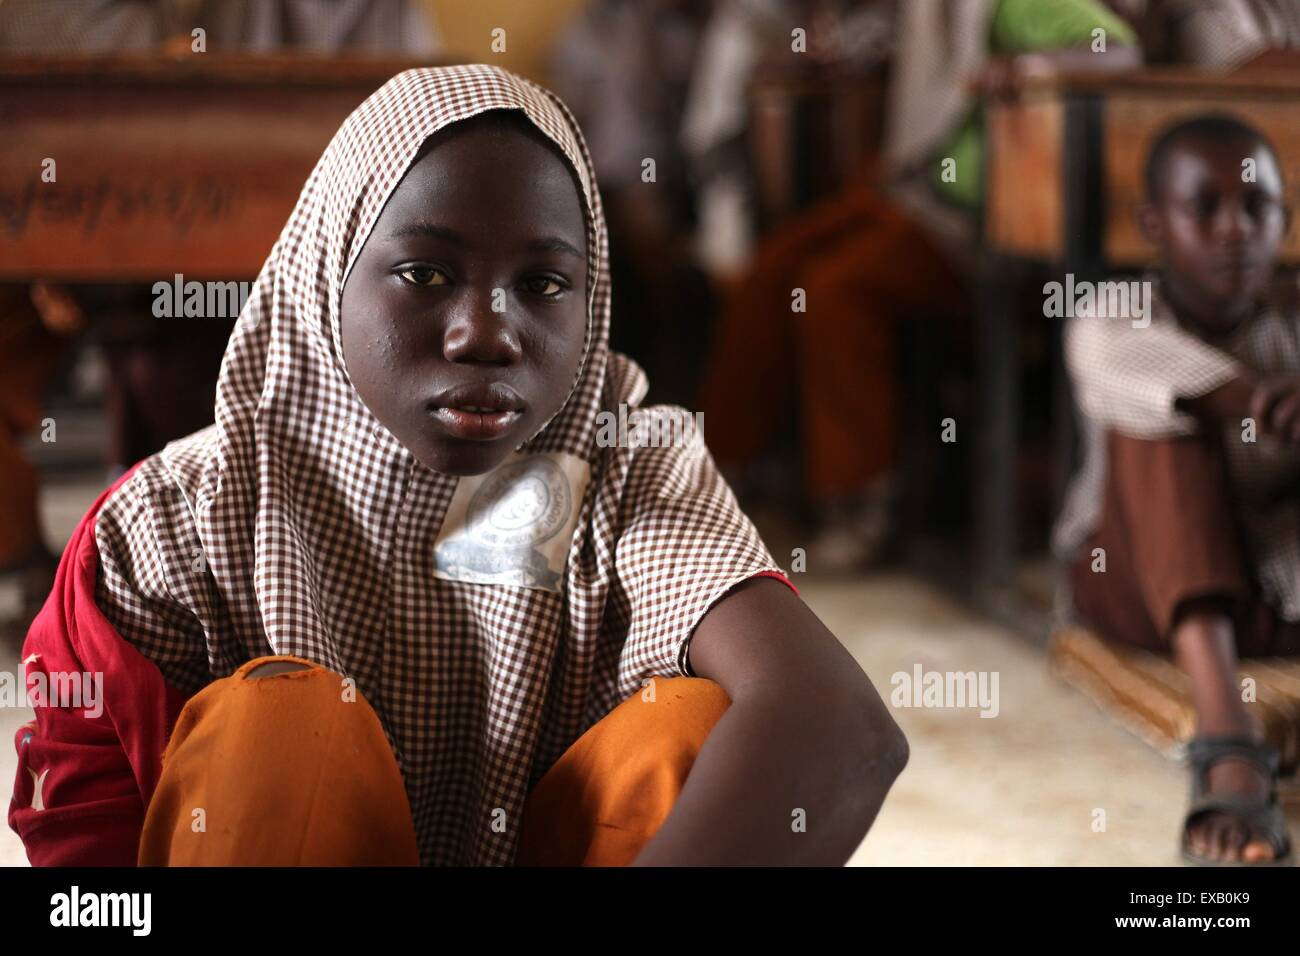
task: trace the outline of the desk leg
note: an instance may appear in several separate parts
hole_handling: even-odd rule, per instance
[[[1098,282],[1105,278],[1104,240],[1107,187],[1105,176],[1105,123],[1103,98],[1093,95],[1072,96],[1067,104],[1062,176],[1066,184],[1063,275],[1053,277],[1065,282],[1067,275],[1073,275],[1075,282]],[[1051,359],[1053,483],[1052,492],[1053,516],[1059,514],[1077,458],[1077,425],[1072,393],[1063,353],[1063,319],[1045,319],[1051,323],[1049,330]]]
[[[1052,457],[1051,480],[1051,504],[1053,520],[1060,514],[1070,483],[1075,471],[1077,458],[1077,427],[1074,398],[1064,355],[1064,326],[1060,320],[1047,319],[1051,324],[1048,332],[1049,338],[1051,389],[1051,439]]]
[[[1007,587],[1014,579],[1018,534],[1017,508],[1018,498],[1017,479],[1020,421],[1020,385],[1014,297],[1009,283],[989,269],[981,276],[977,317],[978,392],[979,396],[977,454],[974,459],[975,566],[972,578],[978,604],[995,597],[991,592]]]

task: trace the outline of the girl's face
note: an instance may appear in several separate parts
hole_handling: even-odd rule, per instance
[[[567,399],[581,362],[587,323],[587,254],[583,205],[572,173],[560,154],[520,127],[527,119],[502,119],[490,114],[454,125],[432,139],[387,202],[344,286],[340,321],[345,363],[355,388],[370,411],[424,465],[442,473],[464,476],[489,472],[546,423]]]

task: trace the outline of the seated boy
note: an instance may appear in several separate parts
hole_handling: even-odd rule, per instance
[[[1265,135],[1234,117],[1204,116],[1177,123],[1157,138],[1146,163],[1147,198],[1139,213],[1141,229],[1158,250],[1159,266],[1147,277],[1150,310],[1142,315],[1075,317],[1066,328],[1066,359],[1084,421],[1086,458],[1057,529],[1057,548],[1073,555],[1070,578],[1076,609],[1109,638],[1171,652],[1188,676],[1199,729],[1188,750],[1194,776],[1192,805],[1185,821],[1182,852],[1198,862],[1270,863],[1290,854],[1286,825],[1273,793],[1277,763],[1238,684],[1237,656],[1295,653],[1300,647],[1300,337],[1294,286],[1274,284],[1277,258],[1289,218],[1279,160]]]

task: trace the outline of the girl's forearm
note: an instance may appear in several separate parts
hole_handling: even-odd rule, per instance
[[[670,815],[632,865],[843,865],[858,847],[907,759],[907,743],[877,695],[814,693],[775,688],[734,701],[705,742]]]

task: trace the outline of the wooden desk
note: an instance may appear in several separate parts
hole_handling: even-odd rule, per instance
[[[0,279],[51,279],[89,281],[158,281],[179,272],[197,277],[252,278],[257,274],[324,147],[350,111],[397,71],[429,63],[394,59],[202,54],[178,58],[138,57],[0,61],[0,259]],[[56,182],[42,182],[42,163],[47,157],[56,160]]]
[[[1280,156],[1291,204],[1300,210],[1300,68],[1276,62],[1258,64],[1230,75],[1170,67],[1146,69],[1126,75],[1040,78],[1026,84],[1019,99],[985,103],[988,152],[986,163],[985,260],[979,307],[980,450],[976,494],[976,562],[983,590],[997,591],[1011,586],[1018,563],[1018,497],[1015,478],[1021,408],[1019,389],[1019,328],[1007,279],[1021,262],[1047,264],[1054,273],[1073,273],[1077,280],[1096,280],[1109,271],[1139,268],[1152,262],[1153,252],[1136,231],[1135,210],[1143,195],[1143,164],[1157,132],[1182,117],[1209,112],[1229,112],[1259,126],[1273,141]],[[1059,320],[1053,320],[1053,439],[1058,503],[1074,459],[1073,410],[1060,353]],[[1300,231],[1291,230],[1282,257],[1287,264],[1300,264]]]
[[[1081,254],[1108,269],[1140,267],[1150,261],[1153,251],[1137,232],[1136,211],[1144,193],[1143,168],[1150,147],[1158,133],[1176,120],[1209,112],[1230,113],[1256,125],[1270,135],[1281,159],[1291,205],[1300,206],[1300,71],[1265,68],[1218,75],[1178,68],[1148,69],[1127,76],[1045,79],[1028,83],[1019,100],[986,103],[985,113],[989,144],[985,221],[986,246],[999,254],[1062,264]],[[1284,251],[1284,261],[1300,265],[1300,230],[1291,230]]]

